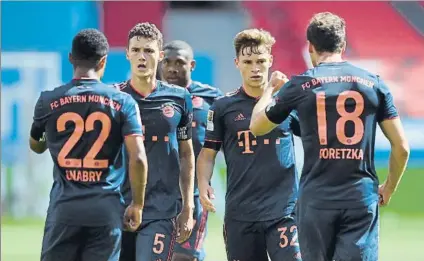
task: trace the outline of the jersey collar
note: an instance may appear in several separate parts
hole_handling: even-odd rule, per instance
[[[158,80],[155,80],[154,85],[152,90],[149,94],[145,96],[138,91],[131,83],[131,80],[128,80],[128,84],[129,86],[132,90],[132,91],[142,98],[143,98],[143,99],[148,97],[155,92],[159,83]]]

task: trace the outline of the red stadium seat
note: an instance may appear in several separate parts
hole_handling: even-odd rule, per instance
[[[161,30],[162,25],[162,21],[165,11],[165,2],[159,1],[141,1],[137,2],[117,1],[104,1],[103,3],[102,28],[107,37],[112,47],[125,47],[127,44],[127,38],[128,32],[136,23],[145,21],[153,23]]]
[[[417,94],[424,92],[424,85],[420,85],[420,78],[424,73],[424,40],[395,9],[387,2],[256,2],[247,2],[243,3],[252,16],[252,26],[263,28],[270,31],[276,38],[277,42],[273,50],[275,59],[274,68],[284,71],[290,75],[304,71],[306,67],[303,50],[306,46],[306,36],[305,30],[312,15],[319,12],[328,11],[339,15],[345,19],[347,24],[347,34],[348,48],[346,55],[350,59],[379,64],[376,68],[370,70],[381,75],[388,83],[395,93],[402,113],[412,117],[424,117],[424,110],[418,108],[421,101],[416,97],[424,97]]]

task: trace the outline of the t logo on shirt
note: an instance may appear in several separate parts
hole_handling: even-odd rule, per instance
[[[253,139],[253,134],[251,134],[250,130],[246,130],[244,131],[239,131],[237,132],[238,140],[238,146],[240,147],[244,147],[244,152],[243,150],[242,154],[251,154],[255,153],[251,150],[251,146],[255,146],[257,144],[256,140]]]

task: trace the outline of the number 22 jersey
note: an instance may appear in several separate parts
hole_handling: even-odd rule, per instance
[[[120,187],[124,180],[125,174],[125,169],[119,156],[124,137],[130,135],[142,135],[142,129],[139,110],[137,104],[131,96],[103,83],[93,79],[76,79],[67,84],[50,91],[42,92],[35,107],[34,120],[31,130],[31,137],[39,141],[45,132],[47,145],[54,163],[53,176],[53,185],[51,190],[47,221],[79,226],[101,226],[122,224],[123,198],[120,192]]]
[[[277,123],[281,122],[291,110],[296,109],[299,117],[303,145],[305,153],[303,170],[300,182],[299,200],[305,199],[309,204],[318,206],[322,208],[334,208],[339,209],[363,207],[378,200],[378,179],[374,165],[374,151],[376,127],[376,123],[399,116],[389,89],[380,78],[347,62],[338,63],[322,63],[301,75],[293,77],[289,82],[282,87],[272,102],[266,109],[266,115],[272,122]]]

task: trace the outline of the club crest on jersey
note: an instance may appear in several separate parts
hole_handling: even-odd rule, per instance
[[[193,107],[198,108],[202,106],[203,104],[203,99],[200,97],[194,96],[192,99]]]
[[[174,108],[172,104],[166,103],[168,104],[163,104],[161,108],[162,110],[163,115],[169,118],[172,118],[173,117],[175,112]]]

